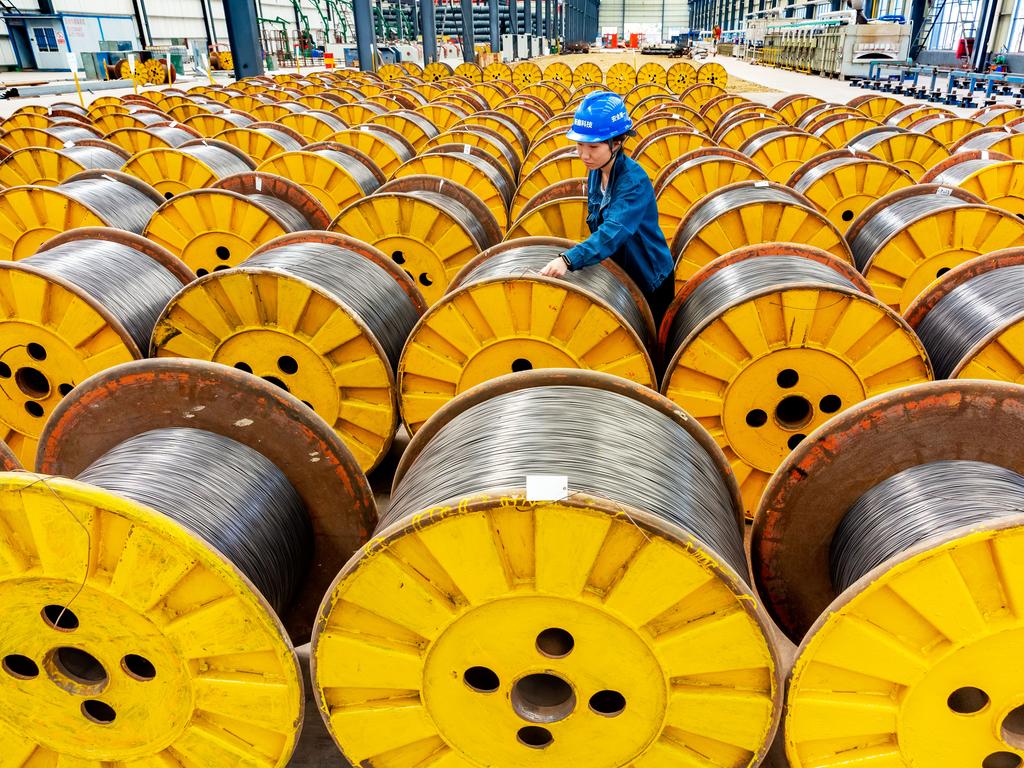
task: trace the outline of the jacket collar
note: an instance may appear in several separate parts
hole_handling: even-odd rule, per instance
[[[590,172],[591,180],[590,182],[595,190],[599,199],[600,209],[604,209],[610,201],[610,197],[606,198],[601,192],[601,172],[598,168],[597,170]],[[623,154],[621,149],[615,158],[609,175],[608,188],[612,189],[618,176],[621,171]]]

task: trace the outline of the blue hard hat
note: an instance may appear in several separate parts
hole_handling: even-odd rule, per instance
[[[584,99],[575,113],[572,127],[567,134],[568,139],[575,142],[590,143],[600,143],[629,132],[632,128],[633,124],[622,98],[616,94],[604,90],[588,94]]]

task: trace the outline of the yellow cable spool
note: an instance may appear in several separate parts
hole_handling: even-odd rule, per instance
[[[573,91],[571,86],[571,82],[567,82],[556,80],[546,78],[540,83],[559,92],[563,105],[567,103],[569,99],[573,96]]]
[[[257,167],[257,171],[278,176],[298,184],[317,199],[329,218],[333,219],[345,207],[364,196],[371,194],[387,179],[370,158],[357,150],[338,143],[326,142],[308,145],[301,150],[281,153],[265,161]]]
[[[631,89],[623,98],[626,107],[634,121],[639,118],[633,113],[637,106],[645,99],[651,96],[659,95],[663,97],[670,103],[675,101],[674,96],[668,92],[666,88],[662,85],[648,83],[646,84],[638,84]]]
[[[696,70],[693,65],[687,62],[677,62],[668,69],[666,75],[666,85],[673,93],[680,94],[684,93],[686,89],[697,83],[697,75]]]
[[[371,472],[388,453],[398,422],[393,367],[383,343],[357,311],[305,273],[289,271],[286,260],[279,268],[272,262],[274,250],[306,246],[336,248],[339,259],[360,260],[376,265],[381,279],[393,281],[391,293],[403,303],[402,313],[388,318],[391,323],[411,322],[404,335],[427,306],[411,279],[384,253],[339,233],[305,232],[279,237],[261,246],[238,268],[206,275],[173,298],[158,320],[152,337],[155,357],[180,357],[207,360],[242,369],[278,384],[318,413],[350,449],[364,472]]]
[[[564,127],[555,129],[540,137],[533,143],[522,164],[521,175],[528,175],[536,165],[555,151],[567,147],[574,146],[575,142],[568,138],[568,128]]]
[[[1005,154],[1015,157],[1024,155],[1024,134],[1008,130],[1002,127],[994,126],[977,130],[967,134],[951,147],[948,151],[955,153],[966,150],[986,150]]]
[[[1011,156],[984,150],[959,151],[945,161],[932,168],[920,179],[920,183],[933,183],[961,188],[975,195],[987,204],[1010,212],[1020,217],[1024,214],[1024,162],[1014,160]]]
[[[663,87],[667,87],[668,77],[667,72],[662,64],[655,62],[650,62],[640,67],[636,72],[636,82],[639,84],[651,84]]]
[[[624,95],[637,85],[637,72],[631,65],[623,62],[619,62],[611,66],[605,75],[605,83],[609,89],[618,94]]]
[[[517,96],[533,96],[539,98],[553,110],[563,110],[567,100],[562,91],[551,84],[542,81],[523,87]]]
[[[914,122],[926,117],[943,116],[949,118],[956,118],[955,114],[946,108],[930,106],[919,104],[909,104],[894,111],[886,117],[885,124],[891,126],[907,128]]]
[[[246,116],[234,115],[228,117],[227,113],[218,115],[208,114],[199,115],[186,119],[182,124],[192,128],[204,137],[211,138],[217,134],[233,128],[241,128],[246,127],[255,121]]]
[[[358,126],[375,116],[382,114],[387,111],[379,105],[368,103],[355,102],[354,103],[339,105],[332,110],[332,113],[337,115],[347,124],[351,126]]]
[[[767,179],[765,174],[746,157],[733,150],[712,145],[693,150],[670,161],[660,172],[654,181],[659,215],[659,224],[667,242],[671,244],[679,224],[691,209],[709,193],[740,181]]]
[[[512,77],[512,70],[509,65],[499,61],[495,61],[485,67],[483,71],[483,76],[484,82],[495,81],[511,81]]]
[[[497,105],[496,110],[500,111],[504,109],[515,107],[523,107],[527,108],[541,116],[542,119],[541,124],[555,115],[555,111],[547,101],[540,97],[521,92],[515,96],[505,100]]]
[[[540,128],[551,115],[542,112],[533,105],[525,104],[504,104],[497,107],[495,111],[512,119],[515,124],[521,127],[529,141],[533,140]]]
[[[395,130],[411,143],[417,151],[421,151],[428,141],[436,137],[440,132],[427,118],[410,110],[399,110],[373,117],[366,123],[372,125],[381,125]]]
[[[313,110],[332,112],[335,107],[339,106],[339,102],[336,100],[325,98],[319,95],[313,96],[309,94],[298,99],[297,103],[301,104],[308,107]]]
[[[574,67],[572,84],[574,89],[578,91],[583,86],[593,84],[602,84],[606,81],[604,73],[599,66],[592,62],[585,61]]]
[[[257,163],[261,163],[279,154],[297,149],[302,146],[302,142],[294,140],[292,136],[282,131],[274,129],[267,130],[265,125],[260,128],[235,128],[227,130],[214,136],[214,140],[222,141],[237,148]]]
[[[969,133],[984,126],[976,121],[965,118],[946,118],[942,116],[932,116],[916,120],[909,125],[907,129],[914,132],[923,133],[937,139],[948,148]]]
[[[714,132],[719,132],[732,123],[749,116],[764,115],[774,117],[783,124],[781,113],[771,107],[763,106],[753,102],[743,102],[726,107],[714,123]],[[718,96],[702,108],[702,118],[707,125],[712,123],[709,112],[713,113],[718,110],[713,106]]]
[[[548,65],[544,70],[542,79],[558,82],[571,87],[573,84],[573,71],[568,65],[562,62],[556,61]]]
[[[683,105],[698,111],[707,103],[712,99],[717,96],[725,95],[726,91],[720,86],[707,82],[700,81],[694,85],[687,88],[684,92],[680,94],[680,100]]]
[[[145,129],[150,126],[145,120],[125,112],[113,112],[96,118],[93,124],[94,127],[105,135],[111,133],[116,130],[129,127]],[[212,116],[205,113],[201,113],[195,116],[186,119],[194,121],[197,117]],[[179,124],[186,125],[191,125],[184,120]]]
[[[386,64],[377,69],[377,74],[384,82],[388,82],[398,78],[403,77],[406,73],[399,64]]]
[[[430,63],[425,67],[421,76],[425,83],[433,83],[452,76],[453,72],[451,66],[439,61]]]
[[[65,142],[57,137],[43,130],[32,128],[13,128],[3,134],[2,138],[5,145],[14,150],[30,147],[45,147],[55,149],[63,148]]]
[[[868,152],[908,172],[916,181],[930,168],[950,156],[950,151],[938,140],[933,137],[899,128],[887,126],[867,130],[851,140],[848,146],[853,149]]]
[[[256,119],[260,121],[272,122],[287,114],[290,114],[290,110],[286,107],[276,103],[274,104],[266,104],[258,106],[249,112]]]
[[[715,145],[713,141],[707,136],[691,128],[680,125],[666,127],[649,135],[638,143],[632,155],[633,159],[642,167],[653,182],[663,170],[674,160],[695,150]]]
[[[139,219],[147,216],[161,204],[162,198],[156,190],[132,176],[112,170],[87,170],[70,177],[55,187],[21,186],[0,190],[0,261],[21,260],[34,254],[45,241],[68,230],[85,227],[113,227],[140,234]],[[109,186],[109,200],[104,197],[106,190],[94,189],[89,195],[82,184],[69,185],[90,180],[104,180]]]
[[[771,613],[794,641],[802,640],[788,684],[785,748],[791,766],[805,768],[839,760],[858,768],[884,759],[893,765],[1012,765],[1018,760],[1019,684],[1013,657],[1021,621],[1009,606],[1021,583],[1016,554],[1022,543],[1021,519],[998,497],[986,503],[998,511],[989,520],[957,527],[956,517],[941,518],[941,488],[921,488],[920,503],[943,525],[926,542],[913,524],[893,554],[841,593],[832,585],[830,545],[855,502],[901,474],[919,471],[934,462],[971,461],[1020,473],[1020,460],[996,438],[1019,426],[1020,386],[998,382],[949,381],[908,387],[852,409],[829,424],[816,441],[792,454],[783,467],[790,482],[772,484],[754,526],[754,574]],[[822,491],[830,493],[828,505],[820,503]],[[822,444],[836,447],[826,457]]]
[[[728,74],[722,65],[716,62],[708,62],[701,65],[697,71],[697,83],[710,83],[724,88],[728,83]]]
[[[574,112],[570,111],[565,111],[555,115],[544,123],[540,128],[538,132],[538,136],[543,136],[555,129],[560,128],[571,128],[574,122]]]
[[[167,109],[166,111],[171,118],[178,122],[182,122],[187,119],[196,115],[205,114],[211,114],[211,110],[203,106],[192,103],[182,104]]]
[[[383,94],[363,99],[361,103],[384,107],[385,111],[392,111],[400,109],[412,109],[422,104],[418,101],[414,101],[405,97],[406,91],[392,91],[387,94]],[[423,103],[427,100],[422,99]]]
[[[531,61],[522,61],[517,63],[512,68],[511,81],[517,88],[522,89],[539,82],[543,79],[543,72],[537,64]]]
[[[340,143],[355,148],[372,158],[385,178],[390,178],[391,174],[404,162],[416,155],[415,147],[398,132],[383,126],[359,126],[331,135],[327,141]]]
[[[483,68],[476,64],[471,62],[464,62],[455,68],[454,73],[459,76],[464,77],[472,83],[479,83],[483,82],[484,76]]]
[[[346,758],[356,764],[379,762],[382,755],[432,749],[443,763],[605,767],[661,763],[698,750],[719,765],[757,765],[772,736],[779,697],[775,656],[753,595],[721,557],[631,506],[577,495],[565,502],[528,503],[519,489],[503,497],[486,488],[453,500],[450,507],[431,509],[429,499],[414,524],[411,516],[393,525],[343,571],[322,606],[322,624],[313,641],[317,699]],[[410,447],[418,457],[433,450],[424,446],[434,431],[492,397],[526,388],[564,386],[603,390],[650,405],[698,438],[735,495],[735,484],[706,435],[664,401],[620,380],[590,371],[529,371],[490,382],[445,411]],[[411,692],[415,733],[398,726],[396,709],[381,713],[348,702],[361,690],[375,690],[390,698]],[[551,680],[560,681],[549,716],[526,713],[515,682],[540,669],[546,691]],[[396,642],[416,636],[431,650],[398,673]],[[413,588],[394,571],[393,563],[416,561],[424,582]],[[679,679],[702,681],[693,690],[665,695]],[[677,631],[699,614],[707,617],[700,633]],[[432,586],[443,583],[456,600],[440,602]],[[650,640],[650,615],[661,611],[654,640]],[[458,672],[434,676],[434,663]],[[354,655],[366,660],[358,670],[346,661]],[[614,663],[612,649],[629,662]],[[454,471],[473,477],[468,468]]]
[[[589,172],[580,159],[573,146],[555,152],[537,164],[530,173],[524,175],[515,193],[510,210],[510,219],[514,222],[520,218],[527,203],[542,191],[559,182],[566,180],[585,180]]]
[[[800,116],[810,109],[817,106],[825,104],[825,100],[815,96],[804,94],[790,94],[773,103],[773,108],[778,111],[785,121],[791,125],[795,125]]]
[[[516,87],[510,83],[510,74],[508,78],[501,78],[494,80],[486,80],[476,88],[487,97],[490,104],[496,104],[503,100],[512,96],[516,93]]]
[[[305,138],[308,142],[322,141],[338,131],[348,128],[347,124],[339,117],[329,112],[321,112],[311,110],[303,112],[285,115],[278,119],[277,123],[293,130]]]
[[[511,177],[505,171],[503,166],[492,158],[488,161],[485,151],[463,145],[449,145],[450,151],[442,147],[417,156],[399,167],[392,178],[420,175],[431,175],[460,184],[480,198],[494,216],[503,234],[510,224],[509,209],[513,192]],[[477,152],[464,151],[472,148]]]
[[[404,71],[407,74],[417,78],[422,76],[423,72],[423,68],[414,62],[401,62],[400,66]]]
[[[19,107],[15,110],[14,114],[28,113],[30,114],[47,115],[50,109],[40,104],[27,104]],[[104,103],[119,104],[120,100],[114,97],[101,97],[93,101],[91,106],[99,102]]]
[[[464,391],[509,373],[547,368],[570,368],[603,371],[651,388],[656,383],[654,368],[645,345],[653,340],[653,319],[644,315],[635,286],[617,265],[606,263],[598,267],[605,281],[617,283],[619,298],[628,297],[640,311],[631,313],[629,321],[608,295],[597,294],[595,286],[539,276],[531,272],[573,245],[572,241],[550,237],[533,237],[508,241],[486,251],[467,264],[453,280],[443,298],[428,310],[411,333],[398,367],[399,398],[403,421],[410,434],[415,434],[430,417]]]
[[[864,117],[863,113],[851,107],[840,105],[822,104],[809,109],[797,119],[796,126],[801,129],[811,131],[813,127],[828,119],[837,117],[854,118]]]
[[[0,367],[0,388],[5,396],[0,404],[0,436],[26,467],[34,467],[39,438],[50,415],[72,389],[100,370],[147,355],[148,339],[138,338],[130,332],[125,309],[103,304],[103,295],[90,292],[89,285],[74,281],[52,263],[37,265],[37,260],[0,263],[0,280],[10,297],[0,316],[0,332],[7,349]],[[106,228],[81,228],[53,237],[28,256],[37,256],[61,245],[63,254],[95,244],[113,243],[135,252],[135,262],[153,261],[149,267],[160,275],[142,274],[124,277],[155,278],[150,292],[166,301],[195,277],[184,265],[165,250],[132,233]],[[141,331],[146,336],[151,325]],[[75,318],[73,325],[65,321]]]
[[[155,147],[136,154],[125,163],[122,170],[150,185],[168,199],[183,192],[210,187],[219,179],[232,174],[255,169],[255,163],[238,149],[226,143],[213,140],[198,140],[173,148]]]
[[[0,188],[28,185],[34,185],[51,187],[59,184],[76,174],[90,169],[103,168],[117,171],[129,156],[117,147],[106,142],[98,142],[90,145],[77,144],[73,147],[57,150],[40,147],[32,147],[19,150],[0,161]]]
[[[788,125],[781,125],[768,128],[751,136],[738,150],[747,156],[764,172],[769,180],[779,183],[785,183],[796,169],[815,156],[830,150],[829,146],[822,139]]]
[[[851,264],[819,249],[783,242],[743,247],[708,264],[693,274],[675,298],[661,327],[660,341],[667,364],[661,392],[699,420],[725,452],[739,482],[747,515],[751,517],[769,480],[785,457],[811,432],[840,411],[867,398],[898,387],[931,380],[932,372],[926,351],[908,325],[897,314],[870,295],[867,284]],[[690,301],[706,308],[698,318],[685,314]],[[711,349],[718,363],[708,364]]]
[[[637,123],[654,110],[664,106],[670,106],[678,103],[673,94],[663,93],[655,93],[639,101],[636,105],[630,112],[631,118]]]
[[[680,127],[691,128],[703,133],[701,127],[703,123],[697,114],[680,106],[674,112],[661,112],[660,108],[634,124],[634,128],[637,138],[641,141],[660,130],[667,128],[675,128]]]
[[[843,149],[820,154],[798,168],[785,184],[804,195],[841,230],[847,229],[851,223],[865,208],[891,192],[914,185],[914,180],[906,172],[869,154]]]
[[[417,108],[415,112],[424,116],[440,131],[444,132],[466,117],[468,111],[451,103],[438,103],[434,102]]]
[[[1021,361],[1022,319],[1016,311],[1005,305],[1013,302],[1019,282],[1019,268],[1024,262],[1024,248],[1010,248],[982,255],[952,269],[914,300],[904,314],[908,322],[918,333],[927,348],[931,348],[937,376],[941,378],[994,380],[1020,383],[1023,379]],[[971,297],[979,292],[988,298],[973,303],[962,320],[960,314],[964,305],[961,294]],[[947,338],[950,329],[964,327],[966,343],[949,344]],[[1000,296],[992,300],[989,288],[995,280],[1000,282]]]
[[[410,275],[428,303],[432,305],[442,296],[449,282],[463,265],[480,252],[500,240],[500,228],[484,203],[465,187],[450,181],[422,176],[409,176],[389,182],[373,195],[351,204],[336,217],[330,227],[331,231],[342,232],[374,246],[388,255]]]
[[[888,194],[864,210],[847,231],[847,237],[860,269],[880,299],[902,312],[937,279],[954,267],[982,254],[1006,248],[1024,245],[1024,222],[1006,211],[983,204],[982,200],[962,189],[931,184],[920,184]],[[869,223],[881,214],[886,226]]]
[[[275,238],[292,232],[326,228],[330,219],[314,195],[296,183],[264,173],[249,173],[226,177],[210,188],[185,192],[164,203],[152,216],[143,234],[179,257],[199,276],[236,266],[250,255],[254,249]],[[280,204],[274,205],[263,201],[268,197],[276,197]]]
[[[677,291],[702,267],[725,254],[744,246],[776,242],[804,244],[819,248],[848,263],[854,263],[850,248],[838,229],[803,196],[787,187],[767,181],[741,181],[710,192],[687,212],[675,230],[670,249],[676,259],[675,272]]]
[[[15,114],[0,122],[0,129],[6,131],[15,128],[32,128],[43,130],[49,127],[52,123],[49,117],[40,114],[24,112]]]
[[[759,113],[745,113],[738,114],[736,120],[728,123],[718,132],[712,135],[713,140],[719,145],[731,149],[737,149],[754,135],[768,128],[784,125],[780,119],[772,115]]]
[[[95,105],[91,106],[88,112],[88,119],[94,123],[99,118],[115,114],[130,114],[128,107],[124,104],[119,103],[117,104],[108,104],[97,106]],[[33,127],[41,127],[39,126],[30,126]]]
[[[807,128],[809,132],[817,136],[834,148],[844,147],[863,132],[881,125],[874,120],[857,116],[843,115],[835,115],[816,122]]]
[[[479,148],[502,163],[512,179],[518,178],[521,161],[515,150],[508,140],[494,130],[480,126],[465,125],[450,130],[432,140],[425,146],[424,151],[442,146],[446,144],[461,144]]]
[[[1008,104],[992,105],[981,109],[970,115],[970,118],[975,120],[988,127],[1003,126],[1024,118],[1024,108],[1019,107]]]
[[[868,117],[877,120],[882,121],[895,110],[903,107],[905,103],[892,97],[875,94],[867,94],[848,100],[848,105],[857,109],[862,112]]]
[[[510,227],[505,239],[510,240],[527,237],[556,237],[578,242],[585,240],[591,234],[586,222],[587,214],[587,200],[585,196],[561,197],[536,205],[531,211],[528,207],[529,203],[537,200],[545,192],[542,190],[523,206],[523,211]],[[585,179],[577,179],[570,182],[585,182]]]
[[[727,115],[735,108],[739,111],[744,111],[754,113],[760,113],[768,115],[777,113],[766,109],[762,109],[756,104],[742,97],[727,93],[722,96],[716,96],[700,108],[700,115],[706,124],[713,126],[715,131],[719,129],[719,121],[724,121]],[[741,106],[746,110],[739,109]]]

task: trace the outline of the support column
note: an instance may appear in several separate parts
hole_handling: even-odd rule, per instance
[[[500,15],[499,0],[488,0],[490,36],[491,48],[492,52],[498,52],[501,50],[500,29]]]
[[[912,51],[920,34],[920,31],[924,20],[926,0],[912,0],[910,17],[911,21],[911,49]]]
[[[235,79],[263,75],[264,65],[261,56],[261,44],[254,0],[224,0],[225,16],[231,50],[233,55]]]
[[[435,16],[435,8],[433,0],[420,0],[420,19],[421,33],[423,40],[424,66],[437,61],[437,49],[436,45],[437,39]]]
[[[464,62],[469,63],[475,62],[475,35],[473,15],[473,5],[472,0],[461,0],[462,26],[463,26],[462,35]]]
[[[511,59],[518,60],[520,55],[518,43],[518,32],[519,28],[518,21],[518,13],[517,0],[509,0],[509,32],[512,36],[512,44]]]

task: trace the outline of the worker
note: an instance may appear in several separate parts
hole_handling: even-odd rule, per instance
[[[566,272],[597,264],[609,257],[628,274],[643,292],[658,325],[674,296],[674,262],[660,226],[655,195],[650,179],[641,166],[622,152],[625,139],[634,134],[630,117],[621,96],[608,92],[594,92],[586,96],[575,114],[572,127],[566,137],[577,143],[579,157],[588,170],[588,225],[591,235],[550,262],[542,269],[541,275],[561,278]]]

